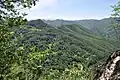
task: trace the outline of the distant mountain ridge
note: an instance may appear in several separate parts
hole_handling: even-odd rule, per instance
[[[109,28],[111,25],[111,20],[113,19],[109,18],[103,18],[105,19],[97,20],[93,19],[79,20],[63,20],[59,19],[55,20],[42,20],[49,25],[56,27],[63,25],[67,25],[76,24],[81,25],[86,28],[90,30],[96,34],[98,34],[104,36],[108,36],[108,32]]]
[[[89,29],[86,28],[78,24],[74,24],[71,20],[71,24],[64,24],[57,27],[53,26],[50,25],[39,19],[37,20],[33,20],[29,22],[27,22],[31,25],[29,26],[17,28],[14,29],[15,33],[15,35],[13,35],[20,39],[16,42],[19,44],[17,46],[21,48],[21,46],[24,47],[23,53],[24,52],[27,56],[33,57],[32,63],[35,59],[36,61],[32,64],[27,63],[29,66],[33,65],[32,69],[33,68],[36,68],[35,72],[37,72],[39,73],[34,75],[36,76],[37,74],[37,78],[35,80],[38,78],[48,80],[54,79],[55,80],[72,80],[76,79],[83,80],[91,80],[92,78],[92,74],[97,65],[103,63],[110,54],[108,53],[110,52],[118,49],[120,46],[118,45],[120,42],[116,40],[113,40],[96,35]],[[13,39],[17,39],[15,38],[13,37]],[[37,65],[37,69],[36,67]],[[52,71],[52,75],[51,73]]]
[[[48,27],[49,25],[48,24],[43,22],[41,19],[36,19],[38,20],[32,20],[27,22],[27,25],[37,27],[41,26],[42,27]]]

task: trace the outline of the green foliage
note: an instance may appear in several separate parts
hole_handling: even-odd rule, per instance
[[[107,39],[100,36],[97,36],[87,29],[79,25],[74,24],[70,25],[63,25],[56,28],[50,26],[45,23],[41,20],[37,20],[29,22],[28,23],[29,26],[25,25],[26,21],[24,18],[25,15],[19,11],[19,9],[24,8],[29,8],[33,5],[35,5],[36,0],[1,0],[0,3],[0,9],[1,13],[0,18],[1,22],[0,23],[0,80],[92,80],[94,66],[96,66],[100,61],[104,61],[109,54],[107,54],[108,52],[116,49],[120,47],[118,44],[119,42],[120,41]]]
[[[94,19],[84,20],[76,20],[78,21],[74,20],[76,21],[64,20],[45,20],[43,21],[50,25],[56,27],[58,27],[64,25],[69,25],[76,24],[84,27],[88,29],[94,33],[101,36],[109,38],[114,38],[114,36],[110,36],[112,35],[108,33],[109,26],[111,26],[111,20],[114,20],[111,18],[103,18],[105,19],[98,20]]]
[[[113,10],[112,14],[111,15],[111,16],[113,19],[112,23],[111,28],[112,33],[115,34],[117,40],[120,40],[120,34],[119,36],[120,32],[120,0],[116,5],[112,6]]]
[[[35,2],[39,0],[2,0],[0,2],[0,10],[1,14],[0,19],[8,17],[8,18],[12,18],[18,16],[20,16],[20,12],[21,14],[20,10],[24,8],[30,8],[31,6],[36,4],[37,3]],[[9,12],[9,13],[8,14],[8,12]]]
[[[29,7],[33,5],[34,3],[35,5],[36,0],[32,1],[34,0],[25,0],[27,1],[23,0],[0,0],[0,79],[2,80],[2,79],[7,77],[5,76],[8,76],[11,70],[10,69],[12,64],[18,59],[18,55],[17,57],[15,50],[16,52],[16,43],[13,43],[15,42],[11,40],[11,38],[14,34],[14,31],[12,31],[12,28],[17,26],[17,27],[24,24],[26,20],[27,19],[23,19],[23,16],[25,16],[24,14],[20,13],[20,9],[23,8]],[[24,6],[25,4],[26,6],[26,7]]]
[[[5,60],[4,62],[2,61],[6,67],[4,71],[2,70],[3,68],[1,67],[1,79],[6,80],[12,80],[16,79],[21,80],[32,80],[69,80],[92,80],[93,73],[92,69],[101,61],[105,60],[109,54],[106,54],[110,51],[115,50],[115,49],[120,46],[116,45],[120,42],[117,41],[106,39],[102,37],[94,35],[94,34],[87,29],[81,26],[73,24],[74,25],[67,25],[56,28],[58,29],[51,27],[35,26],[14,27],[10,29],[13,31],[9,34],[11,34],[11,42],[15,45],[11,45],[11,50],[9,47],[8,50],[10,55],[9,59],[7,54],[6,59],[8,59],[9,60],[2,59],[6,57],[1,58],[1,60]]]
[[[14,40],[16,41],[17,51],[17,61],[16,61],[12,64],[10,70],[11,68],[12,75],[9,75],[14,79],[16,79],[18,76],[18,80],[20,79],[24,79],[41,80],[66,80],[70,79],[71,80],[92,80],[93,71],[90,70],[95,68],[93,67],[98,64],[100,60],[105,60],[109,54],[106,54],[110,51],[114,50],[118,47],[120,47],[116,45],[120,42],[102,38],[104,37],[97,36],[92,33],[87,29],[82,27],[83,26],[75,25],[65,25],[67,26],[62,26],[56,29],[52,27],[46,27],[40,26],[36,27],[32,26],[28,26],[17,28],[13,28],[13,29],[16,34],[14,34],[13,39]],[[17,37],[17,41],[16,39]],[[19,77],[18,75],[19,73]]]
[[[115,5],[111,6],[113,9],[112,17],[120,17],[120,1]]]

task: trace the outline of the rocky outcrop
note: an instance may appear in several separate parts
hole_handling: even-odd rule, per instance
[[[96,71],[96,76],[95,74],[94,80],[120,80],[120,50],[118,50],[111,55],[109,57],[105,63],[105,64],[102,65],[102,67],[99,67],[101,68]]]

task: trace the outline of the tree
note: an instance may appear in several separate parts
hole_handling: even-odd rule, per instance
[[[21,12],[20,13],[21,9],[28,8],[32,8],[30,7],[36,4],[36,1],[39,1],[37,0],[0,0],[0,21],[1,19],[0,23],[1,21],[2,23],[8,20],[10,19],[12,23],[18,23],[16,22],[21,20],[22,21],[21,19],[27,14]],[[14,20],[17,18],[19,20]]]
[[[17,27],[24,24],[26,21],[26,19],[24,19],[24,16],[27,14],[25,13],[20,12],[20,10],[26,8],[30,8],[35,5],[38,0],[0,0],[0,80],[2,80],[4,76],[6,76],[8,73],[10,68],[10,64],[13,62],[16,57],[13,50],[14,50],[13,45],[10,38],[11,36],[14,32],[12,31],[11,30],[12,27]]]
[[[116,5],[112,6],[113,10],[112,15],[111,13],[112,21],[112,29],[114,32],[117,39],[120,40],[120,0]]]

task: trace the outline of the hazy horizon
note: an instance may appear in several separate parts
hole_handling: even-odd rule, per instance
[[[36,19],[32,19],[28,21],[35,20],[39,20],[37,19],[46,20],[52,20],[50,21],[58,20],[62,20],[69,21],[73,21],[86,20],[100,20],[109,18],[111,17],[104,17],[106,18],[96,19],[80,19],[76,20],[72,19],[74,20],[70,19],[72,20],[68,19],[42,19],[40,18]]]
[[[66,1],[60,0],[39,0],[39,1],[36,6],[30,9],[31,10],[27,10],[25,11],[29,13],[28,14],[26,18],[29,20],[41,19],[50,20],[62,19],[65,20],[78,20],[91,19],[95,19],[99,20],[105,18],[109,18],[112,12],[111,4],[112,5],[117,4],[118,0],[64,0]]]

